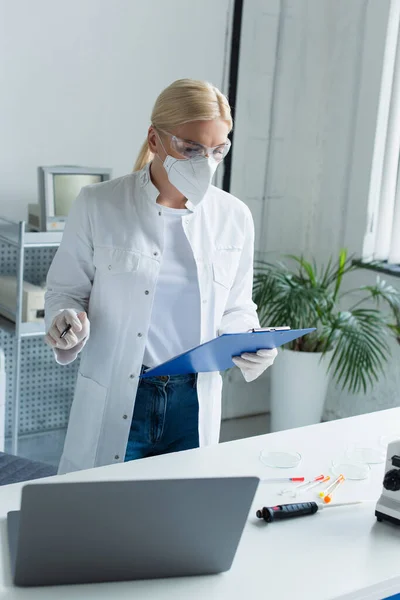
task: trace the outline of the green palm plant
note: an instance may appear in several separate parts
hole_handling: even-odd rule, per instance
[[[260,260],[255,262],[254,291],[254,300],[257,304],[261,326],[280,326],[287,325],[293,328],[315,327],[316,331],[287,345],[288,349],[305,352],[331,353],[328,369],[333,372],[333,377],[342,388],[354,393],[365,391],[376,382],[390,356],[389,337],[394,334],[400,344],[400,291],[378,278],[374,286],[365,286],[342,293],[343,277],[359,268],[347,254],[347,250],[341,250],[338,260],[330,259],[325,267],[319,268],[315,261],[308,262],[304,257],[287,256],[296,263],[293,269],[282,262],[272,263]],[[347,309],[343,311],[344,297],[355,293],[362,298]],[[382,304],[387,309],[382,311]]]

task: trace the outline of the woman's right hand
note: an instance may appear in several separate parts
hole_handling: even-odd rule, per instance
[[[61,311],[54,319],[52,324],[45,338],[46,343],[54,349],[63,350],[73,350],[78,353],[82,348],[85,340],[89,336],[90,324],[86,312],[78,312],[72,309],[66,309]],[[63,338],[60,337],[62,333],[69,325],[71,326],[69,330]]]

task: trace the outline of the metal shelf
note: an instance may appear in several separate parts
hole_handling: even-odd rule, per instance
[[[15,324],[16,318],[16,311],[12,312],[13,311],[9,311],[8,307],[0,303],[0,317],[11,321]]]
[[[21,338],[34,337],[38,337],[46,335],[44,319],[39,322],[22,322],[20,325],[20,330],[19,334]],[[0,315],[0,329],[1,329],[12,335],[16,335],[16,323]]]
[[[21,337],[25,338],[27,337],[44,336],[46,332],[45,331],[45,326],[44,321],[38,322],[31,322],[21,323],[20,328],[20,333]]]
[[[63,233],[61,232],[42,232],[24,231],[23,242],[23,248],[42,247],[57,247],[61,241]],[[20,245],[20,233],[19,224],[0,218],[0,240],[13,246],[18,248]]]
[[[4,330],[7,334],[15,335],[15,323],[7,319],[1,315],[0,316],[0,329]]]
[[[33,247],[57,247],[61,243],[63,232],[26,232],[25,234],[24,245],[26,248]]]
[[[40,322],[22,322],[22,311],[25,251],[30,248],[58,247],[62,238],[62,232],[37,232],[27,231],[25,222],[14,222],[0,217],[0,241],[17,248],[17,262],[16,267],[17,289],[15,314],[7,311],[10,320],[0,315],[0,328],[7,332],[15,337],[15,344],[13,368],[13,414],[11,435],[12,439],[12,454],[18,454],[19,419],[20,408],[20,385],[21,363],[21,339],[44,336],[45,332],[44,319]]]

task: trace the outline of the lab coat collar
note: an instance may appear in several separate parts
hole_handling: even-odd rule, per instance
[[[142,187],[145,191],[147,196],[151,202],[155,204],[159,195],[159,191],[153,183],[150,176],[150,162],[143,167],[140,173],[140,179]]]
[[[140,179],[142,187],[145,191],[150,201],[155,204],[159,195],[159,191],[153,183],[151,179],[150,172],[150,162],[143,167],[140,173]],[[192,212],[196,211],[197,206],[198,205],[187,199],[185,207]]]

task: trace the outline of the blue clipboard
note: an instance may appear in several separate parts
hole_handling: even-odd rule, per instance
[[[224,371],[234,366],[232,357],[239,356],[244,352],[254,353],[261,349],[270,349],[277,348],[296,339],[312,332],[315,328],[293,330],[289,329],[269,328],[266,330],[256,330],[246,333],[238,333],[224,334],[212,340],[194,348],[156,367],[150,368],[141,375],[142,378],[157,376],[175,375],[217,371]]]

